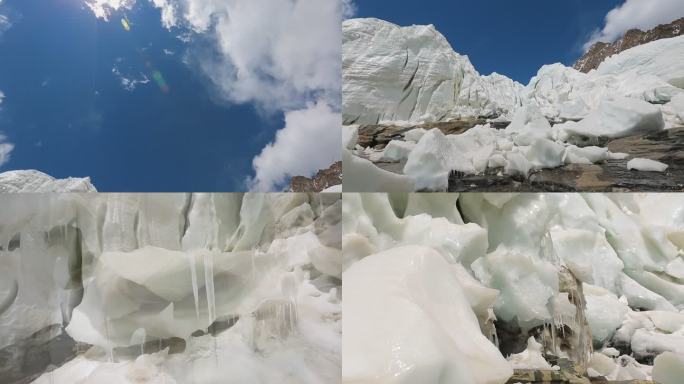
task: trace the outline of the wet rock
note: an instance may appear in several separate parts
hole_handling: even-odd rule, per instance
[[[388,124],[366,125],[359,127],[357,144],[365,148],[370,147],[381,149],[385,147],[389,141],[397,139],[403,141],[403,135],[408,131],[417,128],[422,128],[428,130],[437,128],[445,134],[461,134],[479,124],[486,124],[486,118],[468,118],[442,122],[436,122],[417,124],[409,126],[399,126]],[[502,128],[500,125],[495,127]],[[507,123],[502,124],[507,126]]]
[[[31,382],[42,374],[64,364],[89,348],[90,345],[76,342],[66,333],[61,325],[54,324],[37,332],[30,337],[12,345],[0,349],[0,384],[23,384]]]
[[[569,318],[554,312],[554,323],[544,328],[542,339],[545,350],[544,356],[551,365],[560,365],[562,359],[554,363],[555,356],[568,356],[572,363],[573,370],[585,375],[593,349],[591,331],[585,316],[586,302],[583,292],[582,283],[567,267],[561,267],[559,274],[559,294],[567,294],[568,300],[576,309],[574,314]]]
[[[571,164],[551,169],[544,169],[531,173],[527,179],[519,176],[498,175],[500,169],[489,169],[482,175],[470,175],[454,172],[449,176],[449,192],[458,192],[476,191],[483,192],[519,191],[558,192],[571,192],[584,191],[591,192],[660,191],[665,192],[684,191],[684,126],[655,133],[633,136],[612,140],[606,143],[611,152],[627,153],[630,157],[620,160],[609,160],[602,163],[589,165],[581,164]],[[669,165],[665,172],[652,172],[627,170],[627,162],[634,157],[646,158],[659,161]],[[393,170],[389,166],[383,168]]]
[[[632,29],[627,31],[622,38],[613,43],[598,42],[591,46],[589,50],[572,66],[582,72],[586,73],[593,69],[595,69],[607,58],[630,48],[660,39],[675,37],[684,34],[684,17],[667,24],[660,25],[650,30],[645,32],[638,29]]]
[[[114,348],[114,356],[121,357],[119,356],[136,357],[144,353],[145,354],[155,353],[167,349],[169,354],[174,354],[183,353],[186,347],[186,343],[184,339],[175,337],[170,337],[172,338],[152,340],[146,342],[142,344]]]

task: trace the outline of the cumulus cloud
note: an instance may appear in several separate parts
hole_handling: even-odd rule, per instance
[[[333,110],[327,103],[320,101],[305,109],[287,112],[285,116],[285,127],[277,132],[275,140],[267,145],[253,161],[253,167],[256,172],[256,177],[248,179],[248,185],[252,190],[263,191],[271,191],[286,182],[289,177],[300,175],[310,175],[321,169],[325,169],[340,158],[341,138],[341,114]]]
[[[0,167],[1,167],[10,160],[10,155],[14,148],[14,144],[7,142],[7,138],[4,134],[0,133]]]
[[[302,175],[308,176],[340,158],[340,129],[339,112],[341,101],[341,20],[353,12],[353,0],[148,0],[161,11],[161,23],[167,28],[185,29],[209,38],[214,45],[212,53],[196,57],[191,61],[209,79],[223,98],[231,103],[252,103],[260,109],[285,114],[286,126],[277,133],[275,139],[253,161],[255,176],[251,179],[253,187],[261,190],[276,188],[287,176]],[[131,8],[136,0],[85,0],[96,16],[105,19],[114,11]]]
[[[599,41],[606,42],[612,42],[618,40],[628,29],[637,28],[643,30],[648,30],[660,24],[668,23],[680,17],[684,16],[684,1],[680,0],[626,0],[623,4],[609,11],[605,18],[604,28],[595,31],[584,45],[584,49],[587,50],[595,43]]]

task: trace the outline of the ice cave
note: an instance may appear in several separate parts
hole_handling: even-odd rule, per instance
[[[365,384],[376,383],[391,384],[638,383],[680,384],[684,375],[684,194],[470,193],[465,194],[377,193],[359,194],[345,193],[342,206],[344,311],[342,323],[342,383]]]
[[[72,384],[141,383],[188,384],[335,383],[341,380],[341,194],[87,194],[56,194],[4,194],[0,199],[0,383]]]

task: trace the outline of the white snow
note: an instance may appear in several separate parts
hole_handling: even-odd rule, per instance
[[[0,173],[0,193],[40,192],[96,192],[96,188],[92,185],[89,177],[81,178],[56,179],[46,174],[36,170],[15,170]]]
[[[661,162],[649,159],[641,158],[634,158],[627,162],[627,169],[632,170],[644,171],[663,172],[668,168],[668,165]]]

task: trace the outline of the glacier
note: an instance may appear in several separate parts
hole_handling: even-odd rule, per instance
[[[0,365],[0,375],[11,382],[56,383],[338,383],[341,366],[341,194],[288,193],[284,194],[147,194],[34,193],[0,195],[0,254],[4,261],[0,269],[0,355],[10,358]],[[31,357],[49,352],[45,360]]]
[[[584,73],[558,63],[542,66],[526,86],[499,74],[480,75],[466,56],[458,54],[433,25],[402,27],[377,18],[344,20],[343,25],[343,121],[347,130],[369,125],[392,125],[398,127],[418,127],[413,130],[399,130],[385,148],[357,147],[354,141],[343,150],[371,162],[396,163],[402,168],[399,172],[413,180],[415,190],[443,191],[447,189],[449,172],[480,175],[491,169],[502,175],[528,177],[531,172],[571,164],[599,164],[609,160],[622,160],[630,155],[605,151],[596,157],[605,140],[656,133],[684,124],[684,36],[658,40],[626,50],[607,59],[594,70]],[[447,134],[434,128],[421,132],[415,130],[434,122],[456,121],[460,119],[479,119],[480,123],[464,133]],[[368,162],[350,161],[347,174],[358,173],[388,180],[394,177],[386,173],[369,171]],[[346,189],[359,192],[389,191],[367,186],[363,189]],[[366,179],[368,185],[384,185],[383,181]],[[506,129],[499,129],[498,124],[507,124]]]
[[[13,170],[0,173],[0,193],[15,193],[34,192],[39,193],[62,192],[97,192],[89,177],[81,178],[74,178],[58,179],[37,170]]]
[[[521,381],[534,372],[546,374],[558,382],[602,377],[608,380],[659,380],[664,383],[675,382],[684,353],[684,194],[474,193],[344,193],[342,211],[342,274],[345,290],[342,342],[342,375],[344,383],[453,383],[491,384]]]

